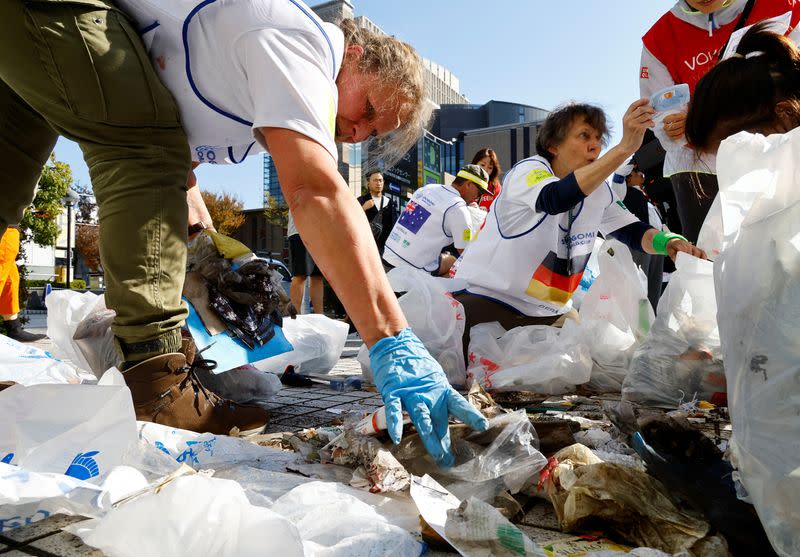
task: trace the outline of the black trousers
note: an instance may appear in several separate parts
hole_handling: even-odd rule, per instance
[[[674,190],[679,218],[682,226],[682,235],[692,243],[696,243],[700,230],[712,203],[718,192],[718,181],[716,175],[691,172],[682,172],[671,176],[670,179]]]

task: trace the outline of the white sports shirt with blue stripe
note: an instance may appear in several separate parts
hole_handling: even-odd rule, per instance
[[[323,22],[300,0],[116,0],[117,5],[136,21],[157,74],[176,99],[195,161],[207,163],[239,163],[247,156],[264,150],[254,137],[256,127],[275,127],[291,129],[316,141],[337,157],[334,139],[338,94],[335,81],[340,68],[344,49],[344,36],[336,26]]]

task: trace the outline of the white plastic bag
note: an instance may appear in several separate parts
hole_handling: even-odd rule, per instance
[[[54,358],[49,353],[34,346],[26,345],[0,334],[0,381],[13,381],[26,386],[49,383],[81,383],[84,377],[70,364]]]
[[[177,557],[254,557],[268,554],[290,557],[305,556],[297,529],[285,518],[268,509],[251,505],[240,485],[232,481],[197,475],[191,475],[173,480],[157,493],[148,494],[112,510],[102,519],[81,523],[71,529],[88,545],[100,549],[109,557],[136,557],[150,555],[167,555]]]
[[[294,350],[253,363],[256,368],[260,370],[277,374],[282,374],[289,365],[294,366],[296,371],[304,373],[327,373],[335,366],[344,348],[348,332],[348,326],[343,322],[329,318],[319,314],[299,314],[296,319],[284,318],[283,323],[283,332],[286,338],[293,346]],[[226,370],[217,370],[218,373]]]
[[[462,304],[453,298],[449,288],[454,288],[457,283],[452,279],[437,278],[421,271],[405,267],[398,267],[390,271],[387,275],[395,292],[407,292],[399,298],[400,306],[411,328],[433,357],[440,363],[450,383],[455,386],[466,386],[466,373],[463,358],[462,337],[464,330],[464,312]],[[366,380],[373,381],[367,348],[362,345],[357,358],[362,367]]]
[[[599,276],[593,283],[583,300],[580,312],[580,321],[585,341],[589,348],[594,363],[589,387],[602,392],[619,392],[635,349],[645,338],[654,320],[654,314],[647,297],[646,279],[641,271],[634,263],[629,249],[618,241],[612,239],[603,243],[598,255]]]
[[[742,132],[724,141],[718,153],[723,239],[723,249],[714,266],[719,324],[728,388],[728,400],[733,429],[732,449],[743,482],[776,552],[783,557],[800,555],[800,417],[797,412],[800,405],[800,185],[797,178],[800,155],[800,127],[786,134],[763,137]]]
[[[589,350],[581,338],[580,326],[568,318],[561,329],[542,325],[519,327],[507,331],[497,322],[478,324],[471,329],[467,377],[469,381],[476,380],[487,390],[523,390],[549,394],[562,394],[589,380],[592,366]]]
[[[674,409],[682,402],[696,398],[724,406],[726,389],[717,319],[717,304],[715,296],[712,263],[680,252],[676,261],[676,269],[658,305],[658,315],[645,342],[636,351],[622,389],[623,398],[629,401]]]
[[[0,392],[0,456],[0,461],[19,466],[29,471],[64,474],[84,480],[101,476],[114,467],[122,463],[122,457],[130,444],[137,442],[134,410],[129,388],[122,386],[80,385],[35,385],[30,387],[14,386]]]
[[[87,371],[91,371],[91,367],[79,348],[74,344],[73,337],[81,321],[97,308],[106,309],[102,298],[90,292],[81,293],[69,290],[57,290],[48,295],[45,302],[48,311],[47,316],[47,336],[53,341],[54,347],[53,353],[58,357],[69,360],[77,367]]]

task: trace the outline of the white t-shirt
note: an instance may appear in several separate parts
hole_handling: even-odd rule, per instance
[[[157,74],[176,99],[191,148],[193,160],[208,163],[239,163],[247,156],[264,150],[253,136],[256,127],[276,127],[290,129],[311,138],[327,149],[335,159],[337,155],[334,139],[338,93],[335,82],[343,58],[344,38],[338,27],[321,21],[305,4],[295,0],[220,0],[213,2],[194,0],[115,0],[119,7],[136,21]]]
[[[606,182],[566,213],[552,216],[535,210],[536,201],[543,187],[558,180],[546,159],[536,156],[519,162],[505,176],[501,193],[492,205],[483,228],[459,263],[456,278],[466,280],[468,292],[486,296],[507,304],[528,316],[551,316],[566,313],[571,307],[571,297],[578,285],[592,250],[598,229],[605,235],[637,221],[636,217],[628,211]]]
[[[439,267],[439,257],[443,248],[453,243],[456,249],[465,249],[474,236],[471,217],[465,202],[453,187],[437,184],[430,184],[418,189],[412,196],[393,228],[385,245],[383,259],[394,266],[410,266],[430,272],[436,271]]]

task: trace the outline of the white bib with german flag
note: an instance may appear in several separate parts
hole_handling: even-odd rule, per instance
[[[454,187],[436,184],[428,184],[415,192],[395,224],[386,242],[383,256],[384,260],[394,266],[410,266],[430,272],[439,270],[439,257],[443,248],[451,244],[458,249],[465,249],[474,236],[472,220],[465,202]]]
[[[528,316],[550,316],[564,313],[572,307],[571,298],[578,286],[599,230],[607,234],[637,221],[636,217],[628,211],[606,183],[568,211],[557,215],[549,215],[535,210],[537,197],[544,186],[558,180],[546,159],[536,156],[516,164],[504,178],[502,192],[492,205],[483,228],[475,241],[465,253],[455,277],[466,280],[468,292],[485,296],[507,304]]]

